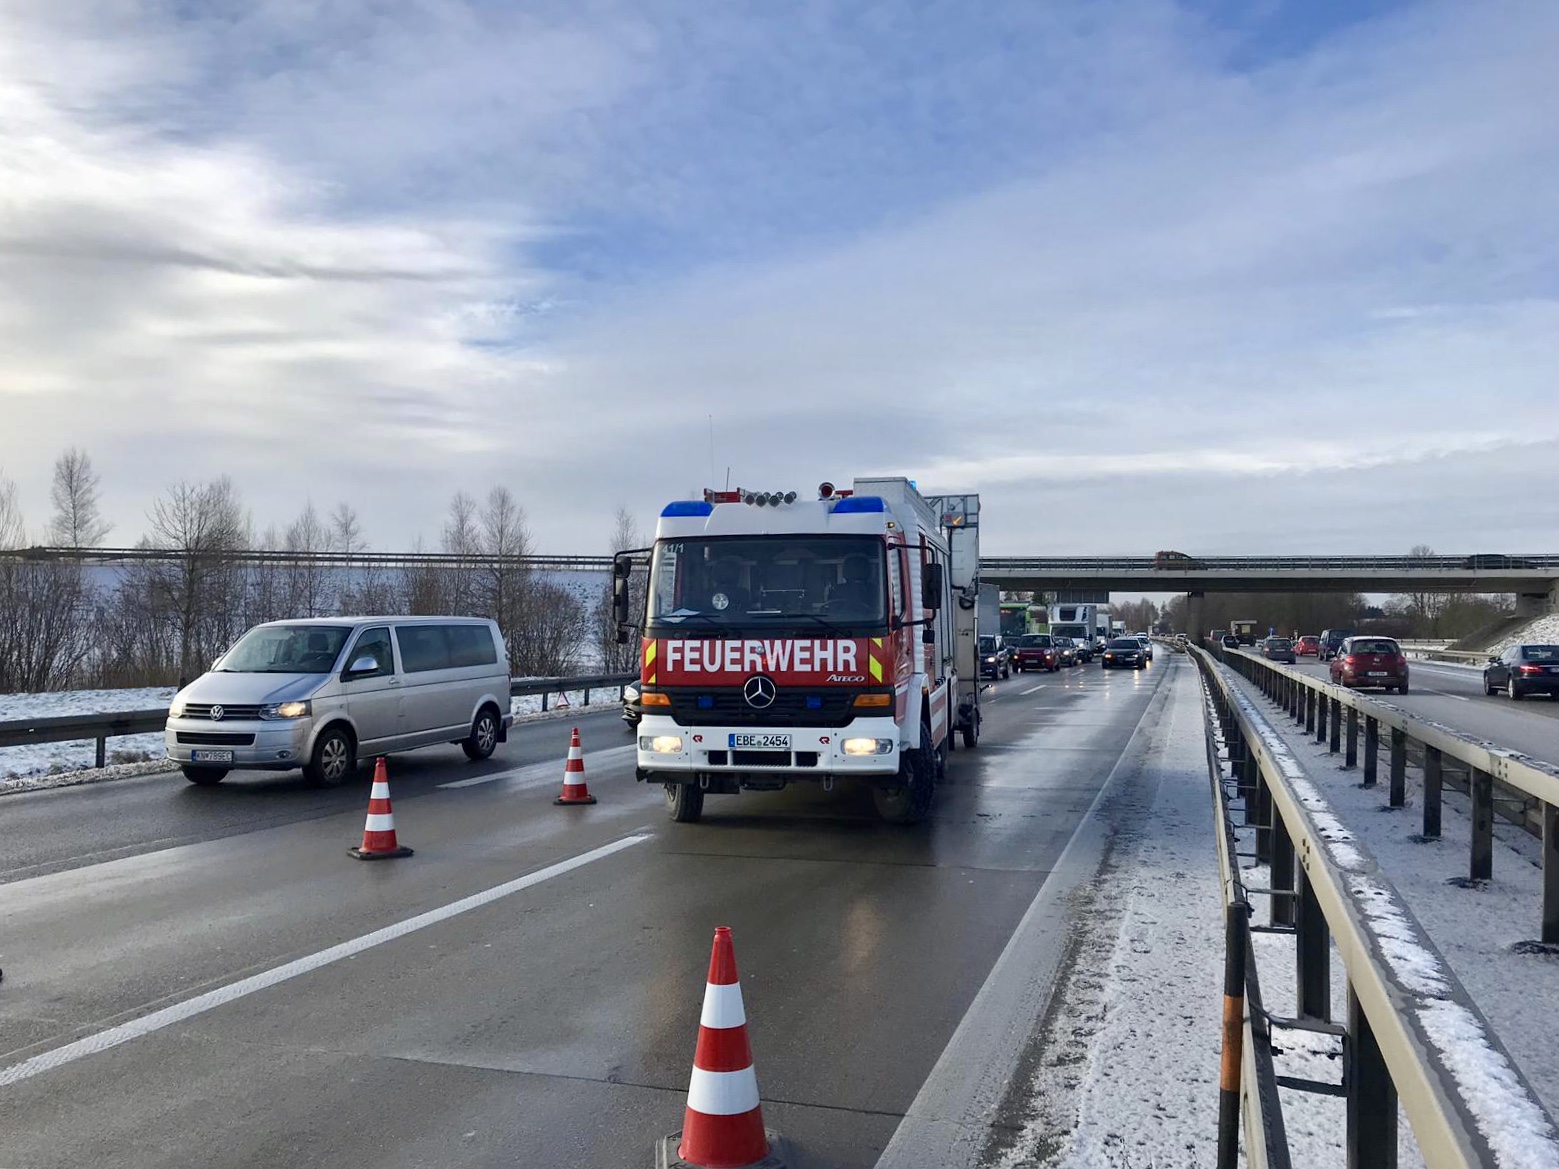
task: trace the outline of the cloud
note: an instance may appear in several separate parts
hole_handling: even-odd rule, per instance
[[[38,512],[54,452],[74,441],[94,452],[125,533],[167,480],[233,472],[262,523],[286,519],[305,499],[352,498],[380,547],[434,531],[449,494],[505,481],[528,503],[539,546],[588,552],[604,541],[619,501],[644,514],[712,478],[769,490],[870,473],[907,473],[928,487],[988,491],[989,538],[1005,550],[1125,551],[1331,534],[1307,550],[1392,548],[1454,531],[1531,548],[1551,538],[1553,513],[1519,508],[1479,477],[1518,459],[1542,500],[1559,484],[1530,453],[1559,438],[1551,370],[1559,367],[1559,293],[1547,195],[1559,178],[1559,98],[1550,81],[1559,16],[1529,5],[1431,5],[1253,48],[1253,33],[1159,0],[970,10],[964,5],[733,7],[685,3],[299,6],[277,0],[175,21],[159,5],[68,7],[0,19],[0,251],[1,464]]]

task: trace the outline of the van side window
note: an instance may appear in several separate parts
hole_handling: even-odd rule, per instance
[[[351,651],[345,660],[348,671],[354,662],[363,656],[373,657],[378,667],[371,673],[360,673],[352,675],[353,680],[358,679],[394,675],[394,659],[388,627],[377,627],[363,631],[358,637]]]
[[[486,625],[448,626],[446,630],[449,642],[450,664],[455,667],[465,667],[495,664],[498,659],[490,628]]]
[[[409,673],[422,672],[449,668],[451,664],[449,644],[446,627],[433,625],[397,626],[396,637],[399,644],[403,668]]]

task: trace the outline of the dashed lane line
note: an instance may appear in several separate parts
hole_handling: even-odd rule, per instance
[[[638,833],[611,842],[516,879],[181,1002],[0,1069],[0,1087],[22,1081],[80,1059],[94,1055],[234,1001],[522,891],[649,840],[650,833]]]
[[[1029,695],[1046,688],[1046,684],[1040,684],[1019,692],[1021,696]]]

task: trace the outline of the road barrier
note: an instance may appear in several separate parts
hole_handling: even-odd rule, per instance
[[[1430,1169],[1502,1165],[1550,1165],[1559,1160],[1559,1134],[1440,955],[1366,851],[1330,813],[1271,724],[1213,655],[1194,649],[1208,699],[1208,758],[1214,785],[1227,926],[1226,1018],[1244,1001],[1243,1028],[1225,1027],[1224,1089],[1231,1089],[1237,1065],[1245,1149],[1250,1165],[1286,1169],[1288,1158],[1278,1086],[1346,1097],[1346,1144],[1349,1169],[1396,1165],[1398,1101]],[[1344,708],[1359,714],[1358,697],[1244,654],[1229,654],[1229,665],[1259,683],[1283,709],[1325,739],[1334,732]],[[1344,1048],[1341,1086],[1277,1076],[1271,1060],[1274,1028],[1337,1035]],[[1263,1005],[1251,935],[1256,930],[1294,938],[1297,1016],[1283,1019]],[[1443,730],[1384,708],[1365,714],[1393,731],[1395,774],[1406,764],[1402,740],[1412,730],[1444,754]],[[1331,945],[1334,941],[1345,965],[1348,1003],[1346,1024],[1332,1022]],[[1220,1169],[1232,1164],[1236,1146],[1231,1108],[1220,1110]],[[1244,886],[1239,858],[1249,856],[1270,872],[1267,887]],[[1231,812],[1237,798],[1254,852],[1240,853]],[[1249,897],[1270,897],[1270,925],[1250,924]],[[1551,838],[1544,843],[1550,883],[1554,873]]]
[[[113,737],[162,732],[167,718],[167,706],[152,709],[37,718],[0,722],[0,747],[92,739],[96,745],[94,767],[101,768],[106,764],[106,740]],[[542,711],[548,710],[548,696],[560,692],[583,691],[583,706],[589,706],[593,692],[616,689],[615,701],[622,701],[624,686],[639,676],[635,673],[513,679],[510,685],[511,696],[541,696]]]

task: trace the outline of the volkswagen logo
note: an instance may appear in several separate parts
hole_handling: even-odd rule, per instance
[[[213,705],[210,712],[210,718],[214,721],[221,721],[224,717],[225,713],[224,708],[220,705]]]
[[[764,709],[772,705],[777,696],[777,687],[772,679],[763,675],[753,675],[745,684],[742,691],[745,701],[754,709]]]

